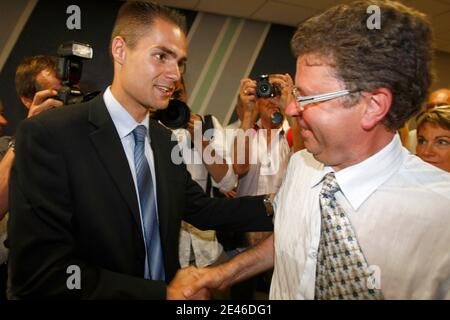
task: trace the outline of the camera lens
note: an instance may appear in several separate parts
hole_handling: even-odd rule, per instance
[[[171,99],[168,106],[165,110],[160,110],[152,117],[161,121],[164,125],[171,129],[186,128],[190,118],[190,108],[183,102],[179,100]]]
[[[269,76],[267,75],[262,75],[257,83],[256,88],[256,92],[258,97],[273,97],[275,92],[274,93],[274,88],[272,84],[269,81]]]
[[[260,87],[260,91],[263,93],[267,93],[269,90],[269,86],[266,84],[262,84]]]

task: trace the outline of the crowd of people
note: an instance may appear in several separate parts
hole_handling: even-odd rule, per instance
[[[450,90],[445,88],[429,93],[433,79],[432,60],[432,31],[427,16],[396,1],[368,0],[338,5],[299,24],[290,44],[296,60],[296,76],[283,73],[268,75],[267,80],[275,91],[266,97],[257,88],[260,79],[241,78],[236,107],[237,121],[224,128],[214,116],[191,113],[185,128],[168,128],[152,116],[166,109],[172,98],[187,102],[187,92],[183,78],[187,56],[186,21],[180,13],[153,2],[126,2],[120,9],[109,41],[114,72],[111,85],[91,101],[68,107],[56,98],[61,82],[57,74],[55,57],[39,56],[26,58],[17,68],[15,81],[18,97],[28,111],[28,118],[21,122],[14,137],[0,136],[0,290],[7,299],[48,298],[103,299],[255,299],[257,274],[265,274],[272,299],[450,299],[450,136]],[[366,28],[367,6],[378,5],[383,16],[381,30]],[[0,103],[0,127],[8,123]],[[174,155],[182,155],[181,163],[174,161]],[[408,130],[412,122],[417,129]]]

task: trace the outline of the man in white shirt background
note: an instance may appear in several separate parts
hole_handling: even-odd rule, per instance
[[[293,84],[290,74],[273,74],[269,75],[263,75],[259,81],[249,78],[245,78],[240,81],[240,92],[238,100],[241,114],[240,128],[236,131],[233,143],[233,170],[239,177],[236,197],[254,195],[275,194],[278,190],[285,175],[288,162],[292,153],[287,137],[287,133],[290,129],[288,121],[282,113],[286,106]],[[231,290],[233,299],[255,299],[255,290],[258,286],[257,282],[261,283],[260,287],[263,289],[268,286],[264,284],[270,281],[271,273],[267,273],[265,277],[254,278],[244,282]],[[271,234],[271,232],[248,232],[240,234],[235,232],[235,252],[239,252],[248,247],[253,246]],[[260,92],[267,87],[267,91]],[[269,277],[269,281],[264,280]]]
[[[285,112],[297,118],[307,150],[295,154],[290,161],[285,180],[275,200],[275,233],[252,249],[217,267],[197,270],[201,278],[183,293],[188,296],[200,288],[224,288],[274,266],[270,299],[450,299],[450,230],[450,175],[425,163],[402,147],[396,130],[418,111],[427,94],[431,81],[432,38],[430,25],[425,15],[396,2],[361,1],[346,5],[339,5],[302,23],[292,39],[292,49],[297,58],[294,98]],[[381,16],[380,29],[368,28],[367,7],[377,5]]]

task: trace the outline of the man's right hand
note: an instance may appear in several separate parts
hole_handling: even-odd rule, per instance
[[[212,290],[214,289],[223,290],[229,287],[230,283],[231,276],[226,272],[223,265],[219,265],[212,267],[208,267],[197,269],[194,271],[196,274],[193,281],[183,288],[183,294],[185,298],[189,299],[193,299],[206,290]]]
[[[246,130],[252,128],[259,116],[259,112],[256,106],[257,95],[256,94],[256,81],[249,78],[245,78],[240,81],[240,88],[238,101],[238,105],[242,108],[243,112],[243,116],[241,126],[242,129]]]
[[[47,110],[62,106],[63,102],[53,98],[51,98],[57,95],[57,91],[53,89],[48,89],[46,90],[38,91],[34,96],[32,103],[29,109],[28,115],[27,117],[29,118]]]
[[[253,112],[254,107],[256,102],[256,81],[248,78],[245,78],[240,81],[240,87],[238,103],[239,103],[243,106],[245,111],[249,111]]]
[[[183,293],[186,288],[190,287],[192,283],[197,283],[199,278],[198,269],[194,267],[191,266],[178,270],[175,276],[172,280],[167,287],[167,300],[183,300],[187,298]],[[189,290],[189,299],[196,300],[204,300],[210,298],[210,294],[208,289],[204,286],[200,288],[196,286]],[[195,290],[195,292],[192,291]]]

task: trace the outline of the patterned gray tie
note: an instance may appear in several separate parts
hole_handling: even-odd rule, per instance
[[[157,217],[156,203],[153,188],[152,178],[148,162],[145,153],[145,139],[147,132],[145,125],[138,125],[133,131],[135,142],[134,157],[137,183],[141,208],[141,212],[144,230],[144,239],[147,251],[146,255],[145,272],[144,276],[146,279],[159,280],[164,280],[165,278],[163,259],[159,229],[159,225]]]
[[[355,233],[345,212],[336,201],[335,197],[335,193],[340,190],[339,186],[336,181],[334,173],[328,173],[324,179],[323,186],[319,196],[321,211],[321,236],[319,246],[316,274],[315,299],[384,299],[380,289],[368,289],[369,279],[372,275],[367,262],[359,244]]]

